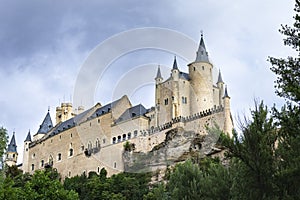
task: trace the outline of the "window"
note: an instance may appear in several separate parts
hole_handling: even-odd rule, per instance
[[[165,105],[168,105],[168,98],[164,100]]]
[[[123,141],[127,140],[126,139],[126,134],[123,134]]]
[[[203,65],[202,68],[203,71],[205,69]]]
[[[196,69],[194,66],[193,68],[194,72]]]
[[[116,137],[113,137],[113,144],[117,143],[116,142]]]
[[[72,132],[70,135],[71,139],[72,137]]]
[[[71,177],[71,171],[69,171],[68,174],[69,177]]]
[[[52,166],[53,164],[53,158],[50,154],[49,159],[49,165]]]
[[[41,167],[44,167],[44,160],[41,160]]]
[[[71,149],[73,148],[69,149],[69,156],[73,156],[73,149]]]
[[[182,97],[182,102],[183,104],[187,104],[187,97]]]
[[[91,123],[90,121],[90,125],[91,127]]]
[[[127,136],[128,139],[131,139],[131,133],[129,132]]]
[[[32,156],[32,158],[35,158],[35,153],[33,153]]]
[[[60,134],[59,139],[61,139],[61,135]]]
[[[118,142],[121,142],[121,136],[118,136]]]
[[[136,129],[134,132],[134,137],[137,137],[138,133],[138,131]]]
[[[54,141],[51,139],[50,142],[51,143]]]
[[[100,119],[98,119],[98,123],[100,123]]]
[[[98,173],[100,173],[100,167],[98,167],[97,170]]]
[[[34,164],[31,165],[31,170],[34,171]]]
[[[114,168],[118,167],[117,166],[117,163],[115,161],[114,163]]]
[[[57,157],[57,160],[60,161],[61,159],[61,153],[59,153]]]
[[[172,101],[174,101],[174,96],[172,96]]]
[[[104,137],[103,142],[104,145],[106,141],[106,140]]]

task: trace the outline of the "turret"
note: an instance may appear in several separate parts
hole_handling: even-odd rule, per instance
[[[63,122],[73,117],[72,104],[70,103],[61,103],[61,106],[56,107],[56,124]]]
[[[227,133],[231,138],[232,136],[233,122],[232,120],[230,108],[230,98],[228,94],[227,87],[226,85],[225,89],[224,98],[223,96],[224,106],[224,118],[225,116],[224,125],[224,129],[223,129],[225,133]]]
[[[18,156],[17,149],[17,147],[15,139],[15,132],[13,132],[13,135],[9,144],[7,148],[5,163],[9,166],[11,166],[16,165]]]
[[[188,65],[189,69],[189,73],[191,86],[191,95],[190,95],[193,100],[191,109],[192,113],[191,114],[195,113],[212,108],[214,104],[213,101],[213,84],[212,73],[213,65],[210,63],[204,42],[203,35],[201,33],[201,37],[198,50],[197,52],[195,61],[191,63]]]
[[[159,116],[160,108],[160,104],[161,98],[160,96],[161,84],[163,80],[160,69],[160,65],[159,67],[158,65],[157,74],[155,78],[156,83],[155,92],[155,116],[156,114],[155,121],[155,126],[158,126]]]
[[[224,83],[222,77],[220,69],[219,71],[218,79],[217,84],[218,89],[219,87],[219,105],[225,106],[224,105],[222,99],[222,97],[224,93]]]
[[[53,128],[53,126],[51,118],[49,111],[49,109],[42,123],[39,128],[38,132],[33,136],[33,140],[37,140],[41,138]]]
[[[29,170],[28,166],[29,162],[28,164],[29,160],[29,145],[32,141],[31,139],[31,135],[30,130],[29,130],[25,140],[24,141],[23,157],[23,161],[22,168],[23,172],[28,172]]]
[[[179,77],[179,70],[177,64],[176,55],[174,58],[173,66],[171,72],[172,77],[174,81],[178,81]]]

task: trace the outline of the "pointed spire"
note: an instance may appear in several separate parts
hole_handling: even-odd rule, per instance
[[[217,83],[224,83],[222,77],[220,69],[219,70],[218,80]]]
[[[39,134],[42,133],[40,134],[45,134],[51,130],[53,126],[53,125],[49,111],[48,111],[45,118],[44,119],[37,133]]]
[[[227,84],[225,87],[224,97],[222,98],[230,98],[227,91]]]
[[[13,136],[12,137],[9,145],[8,146],[7,152],[17,152],[17,147],[15,139],[15,132],[13,132]]]
[[[207,51],[206,50],[205,44],[204,43],[203,34],[201,31],[201,37],[198,49],[196,58],[195,62],[209,62],[208,55]]]
[[[155,80],[162,79],[163,79],[161,73],[159,64],[158,67],[157,74]]]
[[[30,129],[29,131],[26,138],[24,142],[31,142],[32,141],[31,138]]]
[[[178,70],[177,62],[176,57],[175,55],[174,57],[173,68],[171,69],[176,70]]]

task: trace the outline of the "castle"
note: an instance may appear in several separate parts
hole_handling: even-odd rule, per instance
[[[81,106],[74,112],[71,103],[62,103],[56,110],[56,121],[54,125],[48,111],[36,134],[32,137],[29,131],[24,142],[24,147],[22,171],[32,173],[36,170],[54,166],[63,177],[69,177],[92,171],[99,173],[103,166],[110,175],[124,171],[124,164],[122,157],[125,141],[135,145],[135,152],[148,152],[154,147],[165,140],[167,131],[180,127],[188,131],[193,131],[198,134],[203,135],[207,134],[206,127],[216,124],[225,132],[230,135],[232,131],[233,125],[230,108],[230,98],[219,70],[218,80],[214,84],[212,72],[214,65],[210,62],[202,34],[195,60],[188,65],[188,74],[179,70],[176,57],[174,59],[170,77],[166,79],[163,78],[159,66],[155,80],[155,105],[149,109],[140,104],[133,106],[126,95],[106,105],[97,104],[85,111]],[[6,164],[11,165],[16,164],[17,158],[16,142],[13,135],[7,151]]]

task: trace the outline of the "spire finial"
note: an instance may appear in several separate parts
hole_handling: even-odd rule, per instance
[[[176,58],[176,54],[174,57],[173,68],[174,71],[175,69],[178,70],[177,62]]]
[[[48,106],[48,112],[50,112],[50,106]]]
[[[230,98],[228,94],[227,88],[227,84],[225,87],[224,97],[222,98]]]
[[[200,31],[201,35],[201,38],[203,38],[203,30]]]
[[[219,68],[219,72],[218,79],[217,83],[224,83],[222,78],[221,71]]]

